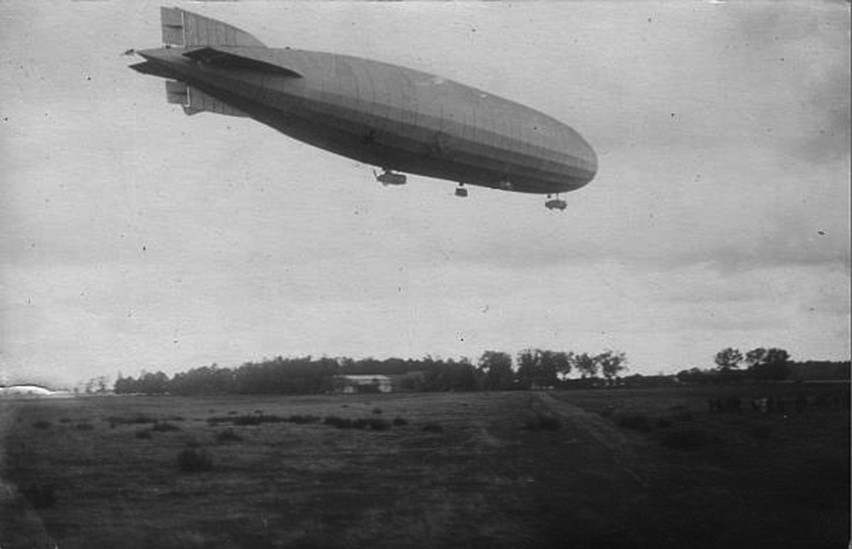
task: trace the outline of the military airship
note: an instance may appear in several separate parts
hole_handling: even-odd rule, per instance
[[[128,51],[140,55],[145,61],[130,66],[138,72],[166,78],[167,102],[180,104],[187,115],[205,112],[252,118],[298,140],[380,169],[375,178],[384,185],[401,185],[407,182],[406,173],[456,182],[455,195],[468,196],[466,184],[524,193],[547,194],[547,208],[565,210],[566,204],[558,194],[580,188],[592,180],[597,170],[597,154],[576,130],[536,110],[427,72],[352,56],[284,48],[270,48],[251,35],[228,24],[177,8],[161,7],[163,48]]]

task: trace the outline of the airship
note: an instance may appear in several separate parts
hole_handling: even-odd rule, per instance
[[[162,48],[129,51],[145,59],[129,67],[141,73],[165,78],[167,102],[181,105],[185,114],[211,113],[251,118],[292,138],[375,168],[375,178],[384,185],[404,185],[409,174],[454,182],[456,196],[467,197],[469,185],[514,192],[547,195],[546,208],[564,211],[566,203],[559,194],[579,189],[591,181],[597,172],[596,152],[578,132],[554,118],[529,107],[443,77],[392,64],[341,54],[268,47],[255,37],[231,25],[178,8],[161,7]]]

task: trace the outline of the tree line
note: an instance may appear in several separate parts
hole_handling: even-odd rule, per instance
[[[195,368],[169,376],[163,372],[143,372],[137,377],[119,375],[112,388],[117,395],[131,393],[189,395],[233,394],[321,394],[339,389],[339,375],[377,375],[400,376],[400,388],[413,391],[462,391],[553,388],[565,385],[570,374],[577,373],[584,380],[599,380],[599,373],[610,384],[628,367],[624,352],[606,351],[596,355],[535,349],[526,349],[518,354],[515,360],[507,353],[487,350],[474,365],[469,359],[442,359],[429,356],[418,359],[391,358],[380,360],[369,358],[357,360],[349,358],[278,357],[258,362],[249,362],[233,368],[214,365]]]
[[[850,362],[813,361],[799,362],[792,361],[788,352],[780,348],[755,348],[744,353],[737,348],[729,347],[719,351],[714,358],[715,367],[710,369],[693,368],[679,372],[676,376],[679,381],[690,383],[728,383],[733,382],[803,380],[815,379],[838,380],[848,380],[850,376]]]

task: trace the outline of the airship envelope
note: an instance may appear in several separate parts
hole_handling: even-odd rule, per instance
[[[467,196],[466,184],[525,193],[554,194],[575,190],[592,180],[597,170],[597,158],[591,146],[572,128],[536,110],[454,81],[413,69],[347,55],[269,47],[239,28],[180,9],[163,7],[161,11],[164,48],[134,51],[146,60],[130,67],[139,72],[166,78],[167,101],[181,105],[188,116],[203,112],[249,117],[295,139],[381,169],[376,178],[385,185],[405,184],[405,173],[458,182],[457,196]],[[548,207],[564,209],[566,203],[558,198],[547,201]]]

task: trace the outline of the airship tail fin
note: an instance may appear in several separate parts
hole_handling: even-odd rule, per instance
[[[243,112],[181,81],[170,80],[165,82],[166,86],[167,103],[182,105],[185,114],[192,115],[202,112],[210,112],[225,115],[243,117],[248,116]]]
[[[223,46],[266,47],[263,43],[251,35],[230,25],[177,8],[161,7],[161,19],[163,43],[176,46]]]

